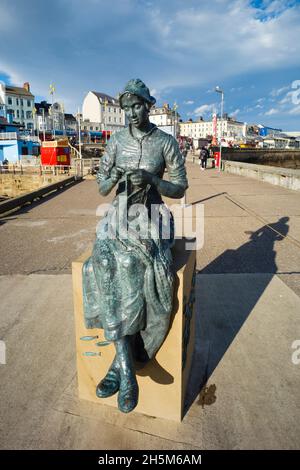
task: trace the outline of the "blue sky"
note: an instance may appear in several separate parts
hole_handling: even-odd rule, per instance
[[[144,80],[156,97],[159,104],[169,102],[171,106],[176,101],[183,119],[200,117],[208,118],[215,109],[219,110],[220,95],[213,91],[218,84],[225,92],[225,112],[235,115],[238,120],[260,123],[288,130],[300,130],[300,0],[98,0],[0,0],[0,79],[7,83],[19,85],[28,80],[37,99],[49,99],[49,83],[54,82],[56,86],[56,99],[64,102],[66,112],[74,112],[81,106],[83,98],[90,89],[116,95],[130,78],[138,77]]]

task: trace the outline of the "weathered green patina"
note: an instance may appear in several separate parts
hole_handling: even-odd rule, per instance
[[[97,235],[92,255],[83,266],[84,317],[87,328],[103,328],[106,340],[114,342],[116,353],[115,358],[107,374],[97,387],[96,392],[99,397],[107,397],[119,391],[118,398],[119,409],[124,412],[130,412],[138,403],[138,387],[135,375],[136,362],[144,363],[153,357],[161,345],[168,330],[173,300],[174,275],[172,269],[172,261],[171,248],[174,238],[173,220],[161,197],[181,198],[188,187],[184,162],[177,143],[173,137],[161,131],[149,121],[149,111],[155,100],[144,83],[137,78],[128,82],[120,97],[120,103],[126,114],[129,121],[128,127],[112,136],[102,159],[97,177],[100,193],[105,196],[118,184],[117,193],[112,206],[102,220],[97,229]],[[169,182],[162,179],[167,168]]]

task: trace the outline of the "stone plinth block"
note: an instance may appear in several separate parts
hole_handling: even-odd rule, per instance
[[[194,319],[195,252],[185,251],[183,240],[176,243],[173,251],[174,263],[177,275],[174,298],[174,305],[169,330],[164,342],[154,358],[142,369],[136,372],[139,386],[139,402],[134,411],[148,415],[177,421],[181,421],[183,413],[184,398],[190,370],[194,345]],[[72,263],[73,286],[76,332],[77,364],[78,377],[79,397],[96,403],[117,407],[117,394],[109,398],[99,399],[95,392],[97,385],[107,372],[115,354],[114,344],[100,346],[96,344],[105,340],[102,329],[86,329],[84,325],[82,290],[82,265],[91,253],[85,253],[76,261]],[[85,340],[80,338],[97,336],[96,338]]]

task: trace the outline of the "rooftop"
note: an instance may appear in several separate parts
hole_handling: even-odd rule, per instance
[[[51,104],[46,102],[47,101],[43,101],[39,103],[35,103],[35,108],[38,114],[43,112],[41,111],[44,109],[45,112],[48,113],[51,106]]]
[[[104,93],[93,91],[92,92],[93,94],[97,96],[101,103],[103,102],[104,103],[107,99],[108,104],[119,104],[119,103],[118,99],[115,98],[108,95]]]
[[[21,87],[11,86],[6,85],[6,92],[7,94],[20,95],[31,97],[34,97],[34,95],[29,91],[25,88]]]

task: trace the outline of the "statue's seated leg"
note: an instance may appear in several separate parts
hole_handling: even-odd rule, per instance
[[[136,378],[135,369],[131,350],[129,337],[125,336],[125,337],[115,342],[116,351],[117,351],[118,360],[120,367],[120,385],[118,397],[118,404],[119,410],[125,413],[131,412],[136,406],[138,402],[138,391],[139,393],[138,384]]]
[[[116,356],[113,362],[108,371],[105,377],[99,383],[96,388],[96,395],[100,398],[104,398],[109,397],[115,394],[119,390],[120,386],[120,369]]]

